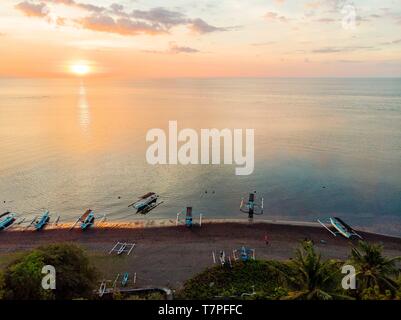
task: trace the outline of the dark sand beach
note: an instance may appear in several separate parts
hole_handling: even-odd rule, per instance
[[[255,249],[257,258],[282,260],[291,258],[300,241],[306,238],[314,241],[317,248],[324,258],[337,258],[346,259],[354,242],[338,236],[334,237],[324,229],[312,224],[301,224],[261,223],[219,222],[205,221],[201,227],[194,226],[190,229],[183,226],[175,226],[171,220],[167,223],[136,223],[116,224],[106,223],[100,227],[83,232],[78,228],[71,230],[69,225],[62,225],[55,228],[49,228],[40,232],[32,231],[13,230],[0,233],[0,260],[9,254],[30,249],[42,245],[60,242],[72,242],[80,245],[87,250],[102,273],[104,278],[113,279],[117,273],[129,272],[137,274],[138,286],[165,286],[176,288],[180,286],[185,280],[213,264],[212,251],[218,252],[223,249],[228,254],[244,245]],[[381,243],[384,247],[384,253],[389,256],[401,256],[401,238],[392,237],[364,232],[360,232],[364,239],[370,242]],[[114,246],[117,241],[135,243],[136,245],[130,256],[123,255],[119,256],[109,254],[110,249]],[[269,244],[265,244],[265,234],[268,238]]]

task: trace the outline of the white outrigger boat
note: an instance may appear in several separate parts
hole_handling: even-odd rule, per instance
[[[347,224],[341,219],[337,217],[331,217],[327,220],[331,227],[329,227],[318,219],[317,220],[320,224],[334,236],[341,235],[348,239],[353,238],[351,237],[355,236],[359,238],[362,239],[362,236],[361,236],[351,227]]]
[[[148,193],[142,196],[135,202],[129,205],[128,207],[132,207],[137,210],[137,213],[141,213],[145,214],[152,210],[164,202],[161,202],[157,203],[157,201],[159,197],[159,195],[153,192],[148,192]]]

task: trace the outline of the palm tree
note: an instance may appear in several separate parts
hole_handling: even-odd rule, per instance
[[[364,289],[373,288],[377,286],[380,290],[382,292],[389,290],[393,293],[397,291],[398,287],[397,282],[393,279],[399,272],[396,263],[401,257],[389,258],[382,256],[382,246],[375,244],[370,244],[361,240],[357,246],[353,248],[348,262],[356,268],[356,277],[358,289],[361,293]]]
[[[287,299],[316,300],[350,299],[350,297],[341,294],[342,292],[340,285],[341,281],[340,267],[338,261],[330,260],[322,261],[320,254],[316,253],[312,242],[308,241],[304,241],[301,246],[296,252],[296,257],[289,264],[289,272],[286,274],[290,284],[295,290],[290,292]]]

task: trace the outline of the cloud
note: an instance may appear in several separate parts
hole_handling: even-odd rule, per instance
[[[117,3],[114,3],[110,5],[110,9],[114,12],[124,12],[124,6]]]
[[[278,43],[275,41],[267,41],[267,42],[251,43],[251,46],[259,47],[260,46],[267,46],[272,45]]]
[[[355,63],[361,63],[365,61],[357,60],[346,60],[342,59],[344,60],[337,60],[337,62],[342,63],[352,63],[350,64]]]
[[[275,12],[269,11],[264,16],[267,20],[271,21],[280,22],[287,22],[290,20],[286,18],[286,17]]]
[[[91,4],[81,3],[74,0],[41,0],[41,1],[46,3],[61,4],[68,6],[79,8],[93,13],[99,13],[104,11],[107,9],[104,7]]]
[[[84,4],[78,3],[77,2],[76,7],[87,10],[87,11],[99,13],[104,11],[107,10],[103,7],[98,6],[90,4]]]
[[[352,3],[349,3],[349,0],[323,0],[322,3],[323,4],[334,10],[337,10],[349,4],[352,5]]]
[[[401,42],[401,38],[399,39],[398,39],[386,42],[382,42],[381,45],[391,45],[400,44]]]
[[[47,3],[70,6],[75,8],[79,8],[90,14],[88,16],[74,20],[79,26],[93,31],[97,31],[115,33],[122,35],[153,34],[168,33],[170,29],[176,26],[184,26],[193,32],[201,34],[209,33],[213,32],[226,31],[233,28],[217,27],[209,24],[200,18],[190,18],[178,11],[173,11],[162,7],[158,7],[147,10],[134,10],[130,12],[122,5],[117,3],[113,3],[108,7],[82,3],[75,0],[34,0],[37,4],[24,2],[19,5],[19,9],[25,12],[34,12],[29,14],[30,16],[42,14],[42,8],[45,8]],[[60,25],[65,24],[68,19],[61,16]]]
[[[312,50],[313,53],[334,53],[343,52],[345,51],[344,48],[339,48],[329,47],[325,47],[327,48],[323,48]]]
[[[29,17],[46,17],[48,13],[48,9],[45,4],[45,3],[34,4],[27,1],[23,1],[25,2],[18,3],[15,7],[16,9],[20,11],[25,15]]]
[[[213,32],[220,31],[226,31],[229,29],[227,28],[216,27],[211,25],[210,25],[203,20],[199,18],[198,19],[194,19],[190,24],[190,28],[193,32],[200,33],[200,34]]]
[[[308,9],[316,9],[320,7],[321,7],[321,2],[317,1],[313,2],[308,2],[304,4],[304,7]]]
[[[194,53],[201,52],[198,50],[190,47],[184,46],[179,46],[175,43],[173,41],[170,45],[169,52],[172,53]]]
[[[66,24],[66,19],[62,17],[57,17],[56,19],[55,17],[55,22],[57,26],[65,26]]]
[[[330,23],[334,22],[339,21],[338,19],[328,18],[321,18],[316,20],[317,22],[326,23]]]
[[[346,52],[350,52],[354,51],[370,49],[374,49],[374,47],[370,46],[351,46],[349,47],[326,47],[313,50],[311,51],[314,53],[333,53]]]
[[[168,33],[172,27],[180,25],[186,25],[194,32],[201,34],[218,31],[225,31],[225,28],[219,28],[208,24],[204,21],[200,19],[190,20],[191,19],[186,19],[184,15],[165,10],[158,10],[154,11],[143,11],[139,12],[137,10],[133,15],[138,19],[124,18],[115,18],[110,15],[104,14],[95,14],[75,21],[82,27],[94,31],[108,32],[123,35],[152,34],[150,35]]]
[[[94,31],[113,33],[124,35],[129,35],[148,34],[153,35],[158,34],[165,33],[165,30],[161,29],[158,25],[154,25],[147,23],[138,21],[134,21],[130,19],[124,18],[118,18],[116,19],[110,16],[106,15],[93,15],[77,20],[77,21],[81,26],[87,29]]]
[[[196,53],[200,52],[199,50],[191,47],[185,46],[180,46],[178,45],[174,42],[170,42],[167,50],[145,50],[143,51],[147,53],[162,54],[170,54],[189,53]]]
[[[192,19],[189,18],[181,12],[173,11],[160,7],[145,11],[143,10],[134,10],[131,15],[134,18],[151,22],[153,23],[162,25],[167,30],[175,26],[182,25],[188,25],[193,32],[201,34],[220,31],[227,31],[227,28],[223,28],[214,26],[209,24],[200,18]]]
[[[147,11],[141,10],[134,10],[131,15],[134,18],[148,21],[161,24],[169,28],[175,26],[188,23],[190,20],[183,14],[179,12],[175,11],[171,11],[161,7],[157,7],[159,8],[154,8]]]

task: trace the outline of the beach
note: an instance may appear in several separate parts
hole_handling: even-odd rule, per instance
[[[283,260],[290,259],[301,241],[305,239],[312,240],[324,258],[346,259],[354,242],[339,236],[335,237],[326,230],[314,223],[292,222],[257,222],[249,223],[245,220],[204,220],[201,227],[194,225],[191,229],[181,225],[175,226],[175,220],[143,221],[120,223],[104,223],[85,232],[77,228],[70,230],[72,224],[64,224],[57,226],[51,226],[39,232],[14,228],[0,233],[0,266],[4,261],[5,256],[34,248],[38,246],[61,242],[70,242],[83,246],[105,279],[114,279],[117,273],[137,273],[137,286],[153,286],[179,288],[185,280],[213,265],[212,250],[218,255],[222,249],[227,255],[244,246],[255,249],[257,259],[274,259]],[[401,238],[365,232],[359,233],[367,242],[383,244],[384,254],[390,257],[401,256]],[[108,254],[114,245],[118,242],[136,243],[131,255]],[[268,244],[264,241],[267,235]]]

